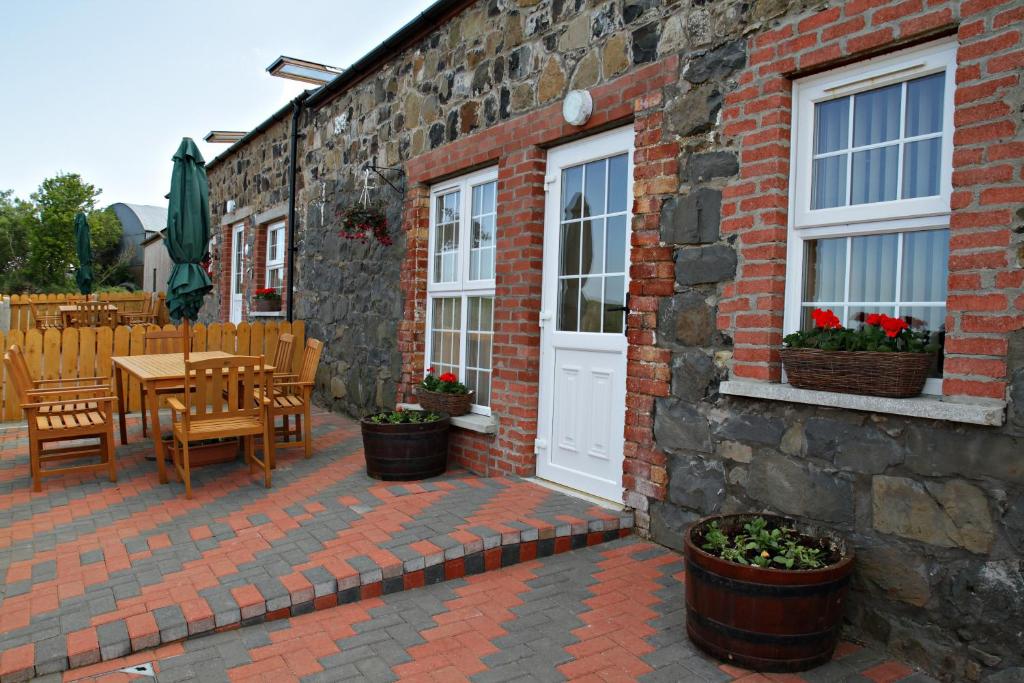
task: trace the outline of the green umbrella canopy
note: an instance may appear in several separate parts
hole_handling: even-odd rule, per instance
[[[212,290],[212,284],[201,264],[207,252],[210,235],[210,216],[208,204],[208,183],[204,159],[191,138],[184,138],[173,158],[174,163],[169,198],[167,229],[165,243],[173,264],[167,287],[167,304],[170,317],[177,322],[183,319],[196,320],[205,295]]]
[[[90,227],[84,213],[78,212],[74,220],[74,229],[76,248],[79,264],[75,274],[76,283],[81,293],[85,295],[92,294],[93,274],[93,260],[90,239]]]

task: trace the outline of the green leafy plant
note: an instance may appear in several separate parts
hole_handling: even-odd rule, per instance
[[[756,517],[743,525],[742,531],[723,530],[716,521],[712,521],[703,532],[703,542],[701,546],[704,550],[725,560],[744,565],[790,569],[815,569],[827,565],[828,553],[823,548],[812,545],[814,541],[798,533],[792,528],[783,526],[773,527],[762,517]]]
[[[829,351],[862,351],[930,353],[938,351],[938,344],[931,340],[931,333],[926,329],[913,329],[905,320],[877,313],[867,314],[863,325],[856,329],[845,328],[831,310],[814,309],[812,315],[815,325],[813,329],[795,332],[786,336],[783,341],[787,348],[805,348]]]
[[[367,419],[375,424],[425,424],[439,421],[442,417],[438,414],[433,412],[417,410],[407,410],[400,408],[393,411],[386,411],[371,415]]]
[[[254,298],[259,300],[278,301],[282,298],[275,288],[271,287],[259,288],[254,291]]]
[[[464,384],[459,382],[456,375],[449,372],[443,373],[438,376],[434,374],[434,367],[429,367],[427,376],[421,381],[420,386],[424,389],[428,391],[451,394],[462,395],[469,393],[469,389]]]

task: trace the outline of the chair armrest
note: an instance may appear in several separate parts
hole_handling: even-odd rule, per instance
[[[183,413],[187,411],[186,406],[179,401],[176,397],[172,396],[167,398],[167,403],[171,410],[175,412]]]
[[[108,398],[116,399],[109,385],[98,385],[94,386],[57,388],[53,389],[46,389],[28,390],[26,394],[33,397],[40,398],[44,398],[50,396],[78,396],[83,395],[93,398]]]
[[[101,397],[93,397],[86,399],[75,399],[22,404],[20,407],[26,410],[79,404],[87,402],[98,403],[112,403],[116,401],[116,397],[110,396],[105,396]]]
[[[295,373],[273,373],[273,376],[275,384],[279,384],[278,379],[295,378],[299,376]]]
[[[94,382],[98,385],[109,382],[110,377],[94,376],[96,377],[84,377],[74,378],[54,379],[50,380],[44,379],[35,381],[36,384],[49,384],[75,382],[82,382],[87,381]]]
[[[273,385],[275,389],[276,388],[289,386],[300,387],[309,387],[313,386],[313,382],[302,382],[298,381],[288,382],[279,382],[275,381]]]

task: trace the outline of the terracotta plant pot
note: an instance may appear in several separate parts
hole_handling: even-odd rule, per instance
[[[360,420],[367,474],[375,479],[403,481],[423,479],[440,475],[446,471],[450,422],[448,414],[443,414],[440,420],[428,423],[378,424],[370,421],[368,416]]]
[[[256,312],[275,312],[281,310],[282,300],[281,298],[269,299],[256,298],[252,300],[252,310]]]
[[[474,393],[471,391],[466,394],[455,394],[425,390],[422,386],[416,386],[416,395],[422,408],[432,412],[447,413],[451,416],[458,416],[468,414]]]
[[[829,662],[837,644],[847,591],[854,564],[854,552],[845,540],[831,532],[787,518],[770,515],[716,515],[697,521],[685,532],[687,633],[692,642],[706,652],[724,661],[758,671],[781,672],[801,671]],[[701,538],[709,523],[716,520],[723,531],[739,527],[757,517],[794,527],[799,533],[811,538],[827,540],[838,560],[823,568],[810,570],[762,568],[724,560],[701,549]]]

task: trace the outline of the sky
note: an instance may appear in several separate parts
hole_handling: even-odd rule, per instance
[[[209,162],[228,145],[209,145],[201,140],[211,129],[249,131],[310,85],[273,77],[265,69],[281,54],[345,68],[428,7],[431,0],[107,0],[0,0],[0,188],[27,200],[43,179],[59,172],[75,172],[104,191],[97,201],[101,207],[117,202],[164,205],[170,182],[171,158],[183,136],[193,137]]]

